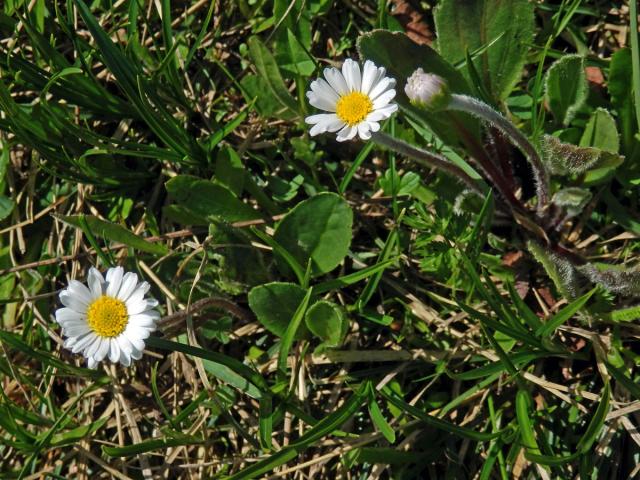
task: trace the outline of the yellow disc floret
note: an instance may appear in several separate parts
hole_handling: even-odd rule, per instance
[[[128,322],[128,314],[126,306],[121,300],[103,295],[88,306],[87,313],[87,321],[89,326],[98,336],[105,337],[116,337],[125,330]]]
[[[367,95],[357,91],[354,91],[340,97],[336,105],[336,115],[348,125],[352,127],[362,122],[373,109],[373,103]]]

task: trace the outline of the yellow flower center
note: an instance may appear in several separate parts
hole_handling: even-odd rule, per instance
[[[373,109],[373,104],[368,96],[360,92],[354,91],[340,97],[336,105],[336,115],[347,124],[352,127],[362,122]]]
[[[125,330],[128,322],[128,314],[126,306],[121,300],[103,295],[99,298],[89,305],[87,312],[87,321],[89,326],[98,336],[105,337],[116,337]]]

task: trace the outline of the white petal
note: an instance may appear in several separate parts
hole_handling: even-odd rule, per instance
[[[63,328],[63,332],[65,336],[72,337],[76,337],[87,334],[92,329],[86,324],[76,324],[72,325],[67,325]]]
[[[369,60],[367,60],[364,65],[362,79],[361,92],[367,95],[378,78],[378,70],[374,63]]]
[[[120,358],[120,349],[117,341],[115,338],[111,338],[109,344],[109,358],[112,363],[113,363],[117,362]]]
[[[139,349],[134,349],[131,353],[131,358],[137,360],[138,360],[142,357],[143,351],[143,349],[137,350]]]
[[[337,94],[341,96],[349,91],[345,78],[339,70],[333,67],[324,69],[324,76],[326,80],[331,87]]]
[[[334,114],[318,114],[306,118],[304,122],[315,125],[310,129],[310,135],[314,136],[321,133],[328,132],[334,132],[343,127],[346,124]]]
[[[139,313],[146,310],[147,304],[145,300],[144,301],[144,296],[148,291],[150,289],[150,285],[146,282],[142,282],[134,291],[126,302],[126,307],[129,314]]]
[[[369,95],[372,101],[389,89],[393,88],[395,85],[395,80],[389,77],[385,77],[380,80],[370,91]]]
[[[339,131],[336,139],[337,141],[342,142],[354,138],[357,133],[357,126],[352,127],[347,125],[343,129]]]
[[[144,349],[144,344],[143,340],[149,337],[150,333],[148,329],[130,323],[127,327],[124,333],[127,337],[127,339],[131,342],[133,346],[139,349]]]
[[[151,328],[156,329],[156,323],[159,318],[159,313],[152,311],[129,316],[129,320],[132,324],[140,327]],[[151,312],[155,313],[157,315],[153,315]]]
[[[366,122],[361,122],[357,127],[359,137],[363,140],[368,140],[371,138],[371,134],[369,124]]]
[[[58,324],[62,325],[66,322],[73,321],[81,321],[85,319],[85,314],[76,311],[70,308],[64,307],[63,308],[57,309],[55,313],[55,318]]]
[[[118,266],[118,267],[111,268],[107,271],[106,276],[107,287],[106,291],[106,295],[110,297],[115,298],[117,294],[120,289],[122,280],[124,273],[124,269]]]
[[[84,350],[92,345],[98,338],[92,331],[83,336],[84,337],[79,337],[71,349],[72,353],[78,353]]]
[[[62,291],[59,296],[62,304],[79,312],[85,312],[87,307],[92,301],[91,293],[85,285],[76,280],[71,280],[67,289]]]
[[[125,336],[124,333],[115,338],[118,343],[120,350],[128,355],[130,355],[131,351],[132,351],[133,347],[129,341]],[[121,353],[121,357],[122,359],[122,355]]]
[[[128,368],[131,364],[131,357],[130,352],[126,352],[122,350],[120,350],[120,356],[119,360],[122,365]]]
[[[322,110],[331,112],[335,112],[336,108],[336,103],[325,97],[319,95],[314,92],[307,92],[307,97],[311,105]]]
[[[94,300],[102,296],[103,292],[104,279],[101,273],[95,268],[91,267],[89,271],[88,276],[87,282],[93,299]]]
[[[101,347],[102,344],[105,339],[101,337],[97,336],[96,335],[96,339],[88,348],[87,347],[83,353],[87,358],[94,357]]]
[[[391,100],[395,97],[396,91],[393,89],[387,91],[381,95],[373,101],[373,109],[376,110],[388,105]]]
[[[109,338],[103,338],[101,343],[100,344],[98,349],[94,355],[93,357],[95,360],[99,362],[103,360],[109,352],[110,348],[111,339]]]
[[[159,304],[158,300],[157,300],[153,298],[148,298],[146,299],[147,305],[147,309],[152,309],[156,308]]]
[[[98,363],[94,358],[90,357],[87,360],[87,368],[92,369],[96,369],[98,364]]]
[[[319,78],[310,83],[311,91],[318,96],[323,98],[333,103],[338,102],[339,96],[335,89],[325,80],[321,78]]]
[[[349,91],[360,91],[361,87],[361,77],[360,68],[357,62],[351,59],[347,59],[343,64],[342,69],[342,73],[344,77],[348,87]]]
[[[372,112],[366,117],[366,121],[373,122],[377,122],[389,118],[392,114],[398,110],[398,104],[393,103],[377,109]]]
[[[127,272],[124,276],[122,282],[121,288],[116,297],[124,302],[126,302],[135,289],[137,284],[138,278],[136,273],[132,272]]]
[[[380,125],[378,122],[372,121],[367,121],[367,122],[371,131],[372,132],[376,132],[380,130]]]

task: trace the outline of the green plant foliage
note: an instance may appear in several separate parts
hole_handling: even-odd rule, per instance
[[[612,55],[609,70],[609,76],[607,86],[611,99],[611,103],[618,113],[623,148],[623,152],[630,155],[635,147],[637,149],[638,141],[634,136],[637,129],[637,125],[634,110],[634,100],[632,88],[632,84],[629,80],[632,76],[631,50],[626,47],[617,51]]]
[[[156,243],[151,243],[144,239],[136,235],[126,228],[120,225],[105,221],[90,215],[84,216],[66,216],[62,215],[58,217],[61,221],[78,228],[83,228],[83,224],[87,225],[92,234],[113,241],[122,243],[135,249],[140,251],[158,255],[163,255],[167,253],[167,249],[164,245]]]
[[[274,234],[274,240],[288,251],[297,260],[300,265],[306,266],[310,261],[313,275],[321,275],[329,272],[339,265],[347,254],[351,243],[352,233],[353,214],[347,203],[338,195],[331,193],[322,193],[302,202],[292,209],[279,223]]]
[[[558,123],[565,125],[569,124],[575,116],[578,109],[583,105],[586,100],[588,92],[588,87],[584,70],[584,58],[579,55],[565,55],[555,62],[547,71],[545,78],[545,95],[551,110]]]
[[[175,203],[179,207],[191,217],[183,223],[205,225],[218,220],[229,222],[252,220],[260,217],[259,213],[236,197],[231,190],[221,185],[192,176],[180,175],[169,180],[166,184],[167,191]]]
[[[602,169],[614,169],[622,163],[624,159],[619,154],[601,150],[600,148],[584,146],[578,146],[562,142],[557,138],[546,134],[541,140],[543,157],[546,165],[550,172],[555,175],[583,174],[591,170],[598,171]]]
[[[618,154],[620,145],[618,133],[615,120],[607,110],[602,108],[599,108],[594,111],[585,128],[579,145],[582,147],[594,147],[606,151]]]
[[[248,296],[249,305],[260,323],[268,330],[279,337],[283,337],[298,307],[302,301],[305,295],[305,290],[299,286],[291,283],[274,282],[254,287],[250,292]],[[304,330],[301,329],[298,334],[299,337],[304,335]]]
[[[630,478],[638,462],[633,404],[640,399],[640,356],[638,352],[640,217],[639,50],[635,1],[626,9],[608,2],[507,0],[369,1],[294,0],[209,2],[4,0],[0,6],[0,374],[0,477],[10,479],[49,478],[387,478],[391,479]],[[124,355],[129,346],[142,354],[128,367],[105,358],[93,371],[68,338],[87,327],[75,315],[63,329],[60,290],[78,291],[91,266],[104,271],[118,265],[147,283],[125,300],[132,342],[116,339]],[[307,97],[311,82],[358,56],[361,70],[368,59],[392,78],[398,110],[349,142],[336,142],[336,131],[311,136],[306,117],[349,105],[343,95],[316,109]],[[417,68],[443,77],[454,96],[432,113],[409,104],[404,85]],[[132,309],[146,286],[159,319],[152,333],[140,326],[152,320]],[[381,115],[374,106],[350,104],[371,121]]]
[[[337,347],[341,345],[347,332],[349,324],[348,319],[340,307],[334,303],[322,300],[315,303],[307,310],[305,317],[305,323],[310,332],[322,340],[327,347]]]
[[[575,187],[568,187],[556,192],[552,200],[555,205],[565,208],[568,216],[573,217],[579,215],[592,197],[591,192],[587,190]]]
[[[243,83],[250,101],[257,98],[258,106],[263,110],[263,114],[291,120],[299,114],[299,107],[295,100],[288,91],[282,77],[276,60],[264,44],[256,37],[251,37],[248,42],[250,54],[257,71],[257,75],[244,78]],[[265,91],[269,95],[264,95]]]
[[[506,1],[488,0],[469,2],[462,0],[444,0],[439,2],[434,14],[437,36],[437,49],[441,56],[452,64],[459,64],[465,62],[468,54],[472,55],[474,66],[482,83],[480,87],[486,89],[494,100],[499,101],[507,98],[520,78],[527,54],[527,46],[531,43],[534,33],[534,5],[526,0],[510,0]],[[469,82],[474,83],[467,68],[463,66],[462,71]]]
[[[361,58],[371,60],[377,64],[385,66],[390,74],[396,81],[399,86],[405,85],[407,78],[418,68],[422,68],[426,72],[436,74],[444,78],[448,83],[450,91],[454,93],[471,93],[470,87],[460,72],[443,58],[433,49],[425,45],[417,45],[404,34],[379,30],[364,34],[358,38],[358,49]],[[445,142],[457,144],[461,141],[459,134],[455,132],[463,126],[471,135],[476,134],[478,127],[477,121],[465,115],[449,112],[428,113],[410,104],[403,88],[398,88],[396,97],[399,105],[410,114],[411,118],[416,118],[425,124]]]

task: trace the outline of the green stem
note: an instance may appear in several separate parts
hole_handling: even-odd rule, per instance
[[[549,181],[548,176],[541,159],[537,151],[525,136],[508,120],[501,114],[485,103],[477,99],[465,95],[453,94],[450,102],[447,108],[451,110],[457,110],[466,112],[487,122],[495,127],[505,134],[511,141],[516,146],[523,152],[531,164],[535,179],[538,202],[537,212],[539,217],[543,216],[544,210],[549,200]]]
[[[400,154],[411,158],[418,163],[431,167],[437,168],[446,172],[465,183],[469,188],[483,197],[485,196],[484,192],[472,178],[460,168],[452,163],[444,157],[413,146],[403,141],[392,137],[381,131],[372,134],[372,140],[376,143]]]

